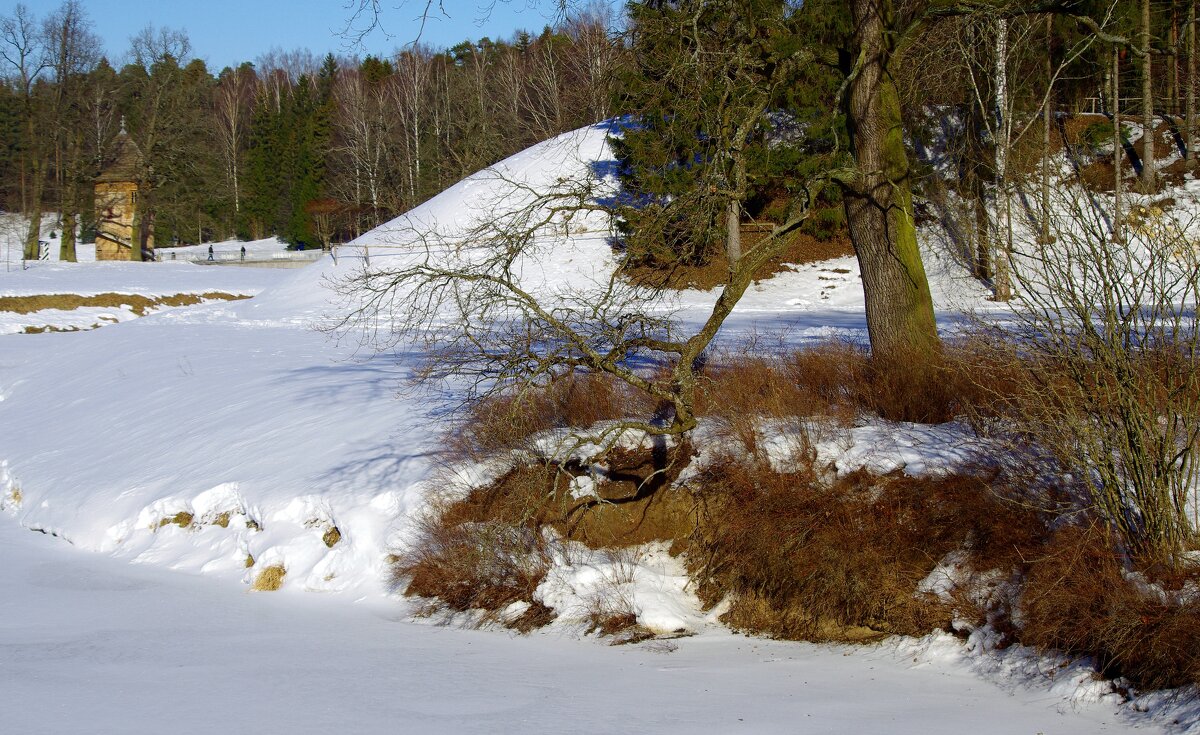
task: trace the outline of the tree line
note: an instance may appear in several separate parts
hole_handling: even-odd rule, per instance
[[[147,27],[131,39],[126,62],[118,67],[105,57],[80,0],[68,0],[42,18],[21,3],[0,20],[0,60],[5,66],[0,92],[0,209],[28,214],[27,257],[35,254],[42,212],[61,212],[64,258],[73,260],[76,225],[86,232],[94,226],[92,181],[112,158],[122,129],[144,156],[139,183],[140,211],[159,244],[276,235],[296,246],[317,247],[358,234],[427,199],[464,176],[546,138],[608,117],[611,113],[610,74],[620,55],[602,14],[582,12],[536,34],[517,32],[510,40],[465,41],[446,50],[414,44],[386,57],[318,57],[307,51],[271,51],[258,59],[214,72],[195,54],[185,31]]]

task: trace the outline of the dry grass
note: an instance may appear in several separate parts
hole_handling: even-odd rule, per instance
[[[1069,527],[1059,531],[1046,551],[1031,563],[1021,603],[1022,619],[1021,639],[1029,644],[1095,658],[1105,675],[1126,677],[1139,686],[1154,688],[1200,684],[1200,570],[1173,575],[1157,590],[1140,589],[1128,579],[1123,560],[1113,551],[1113,541],[1097,524],[1085,527]]]
[[[173,516],[160,519],[155,529],[164,527],[173,524],[185,529],[193,526],[194,518],[193,513],[182,511],[177,513]]]
[[[322,539],[327,548],[331,548],[331,549],[339,543],[342,537],[340,530],[335,526],[331,526],[322,534]]]
[[[780,637],[814,640],[857,640],[890,633],[919,634],[948,625],[951,610],[941,599],[917,594],[918,585],[947,553],[968,547],[985,569],[1017,567],[1026,549],[1035,547],[1042,523],[1018,505],[1000,500],[982,479],[964,476],[932,479],[870,475],[862,471],[827,484],[811,474],[781,475],[759,465],[729,461],[713,467],[696,483],[705,508],[700,529],[702,552],[690,558],[703,598],[713,604],[729,593],[736,597],[726,620],[735,627]]]
[[[1126,676],[1143,687],[1200,683],[1200,573],[1142,569],[1167,592],[1150,594],[1129,581],[1128,568],[1105,533],[1071,524],[1089,514],[1069,487],[1045,487],[1049,466],[1044,452],[972,474],[924,479],[856,473],[832,480],[809,464],[787,474],[772,472],[756,444],[763,419],[822,416],[846,427],[866,415],[916,415],[929,422],[964,417],[996,438],[1007,432],[1015,451],[1026,437],[1018,419],[1061,417],[1070,407],[1046,398],[1071,394],[1056,387],[1066,379],[1051,365],[1037,365],[984,334],[949,344],[926,376],[913,376],[907,365],[881,365],[859,346],[834,342],[780,357],[735,353],[711,359],[701,382],[696,411],[749,449],[748,457],[715,462],[681,489],[674,482],[694,449],[611,451],[602,459],[606,469],[541,462],[519,467],[428,518],[414,551],[396,560],[394,569],[412,594],[439,598],[449,610],[483,609],[497,615],[517,601],[530,604],[512,624],[523,631],[550,621],[553,613],[531,598],[550,564],[543,529],[596,548],[619,548],[667,538],[675,553],[685,551],[701,597],[709,603],[733,599],[726,621],[736,628],[779,637],[863,642],[896,633],[920,635],[963,617],[991,625],[1012,641],[1096,657],[1107,674]],[[551,428],[590,425],[599,420],[645,415],[654,408],[609,379],[575,375],[542,390],[475,405],[472,424],[456,433],[457,454],[477,456],[525,445],[528,435]],[[587,612],[593,630],[623,641],[644,638],[632,606],[616,584],[596,595]],[[948,598],[918,593],[919,584],[950,553],[961,554],[970,571]],[[1017,616],[1012,595],[978,595],[972,586],[992,574],[1022,586]],[[571,481],[583,475],[595,476],[597,497],[572,498]],[[1146,399],[1185,388],[1164,380],[1147,386]],[[1010,489],[1031,487],[1036,477],[1040,495]],[[1041,375],[1033,391],[1028,376]]]
[[[283,581],[287,573],[286,568],[281,565],[273,565],[265,568],[257,575],[252,585],[252,589],[256,591],[277,591],[282,587]]]
[[[416,541],[409,551],[391,560],[395,581],[405,585],[405,594],[437,599],[434,609],[487,611],[482,622],[498,622],[522,630],[550,622],[553,616],[532,597],[551,563],[544,529],[552,529],[558,537],[582,542],[593,547],[626,547],[658,540],[686,540],[694,524],[692,497],[683,490],[669,489],[690,449],[677,449],[670,452],[614,450],[606,455],[606,476],[595,485],[596,495],[575,499],[570,492],[572,478],[585,474],[586,468],[544,462],[518,466],[493,483],[473,490],[466,498],[439,506],[421,522]],[[498,614],[517,601],[531,605],[516,621],[502,619]],[[596,615],[606,621],[597,628],[611,628],[618,614]]]
[[[590,373],[572,373],[541,387],[487,398],[470,406],[459,428],[448,437],[447,448],[452,457],[477,458],[525,446],[529,437],[545,430],[569,427],[584,428],[601,421],[645,414],[653,408],[648,398],[638,394],[622,382],[607,376]]]
[[[604,474],[598,475],[594,494],[576,499],[569,490],[573,478],[588,475],[588,468],[571,463],[566,467],[549,461],[518,466],[493,483],[473,490],[466,498],[441,510],[440,522],[451,525],[496,521],[535,528],[550,528],[563,538],[579,541],[593,548],[627,547],[655,541],[685,539],[694,524],[692,497],[688,492],[670,487],[692,453],[688,446],[665,450],[612,450],[604,456]]]
[[[974,411],[993,412],[993,404],[1006,399],[1015,385],[1008,353],[1000,354],[979,338],[948,345],[933,361],[899,358],[887,362],[873,359],[868,349],[854,343],[833,341],[796,351],[784,357],[728,354],[714,360],[707,370],[696,413],[703,416],[714,416],[731,425],[745,422],[759,416],[782,418],[824,416],[846,425],[863,414],[928,423],[941,423]],[[930,363],[927,373],[914,373],[913,365]],[[745,432],[744,426],[736,431],[740,439]]]
[[[127,306],[139,316],[144,316],[148,309],[193,305],[205,301],[222,300],[227,301],[245,299],[250,296],[213,291],[200,294],[181,293],[172,295],[151,297],[134,294],[105,293],[93,295],[61,294],[48,294],[24,296],[0,296],[0,312],[27,314],[47,309],[66,310],[88,307],[122,308]]]
[[[453,611],[482,610],[494,614],[487,619],[496,620],[495,614],[518,602],[534,603],[533,594],[550,566],[544,539],[535,527],[497,521],[450,524],[443,522],[440,516],[433,516],[420,526],[414,550],[401,556],[394,569],[397,579],[408,579],[405,594],[437,599],[440,604]]]

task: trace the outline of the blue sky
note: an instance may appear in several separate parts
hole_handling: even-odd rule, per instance
[[[306,47],[318,55],[326,53],[389,54],[395,48],[412,42],[417,36],[419,23],[415,20],[425,6],[424,0],[383,0],[383,24],[390,36],[377,31],[366,38],[362,48],[349,48],[346,39],[338,35],[345,27],[352,13],[346,6],[358,0],[81,0],[96,31],[102,38],[110,60],[117,64],[129,47],[129,38],[148,23],[187,31],[195,56],[205,59],[212,72],[241,61],[251,61],[274,46],[286,50]],[[489,36],[495,39],[509,38],[518,28],[537,31],[554,20],[554,0],[517,0],[496,3],[488,14],[488,0],[444,0],[445,15],[433,12],[420,39],[435,47],[448,47],[463,40]],[[60,5],[61,0],[23,0],[40,18]],[[8,14],[18,0],[0,1],[0,14]]]

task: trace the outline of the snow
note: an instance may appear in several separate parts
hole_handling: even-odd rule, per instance
[[[733,636],[701,608],[679,563],[658,546],[641,547],[622,557],[560,542],[555,565],[535,595],[560,614],[560,623],[527,639],[414,624],[390,582],[387,555],[405,547],[431,496],[449,486],[436,457],[445,396],[405,386],[421,350],[404,342],[380,356],[322,332],[339,314],[329,283],[359,269],[385,267],[436,251],[441,257],[475,259],[487,244],[454,241],[498,216],[498,209],[591,176],[609,156],[602,125],[550,140],[456,185],[417,209],[302,269],[288,271],[174,263],[36,263],[0,274],[0,294],[123,292],[150,295],[225,291],[255,298],[172,309],[87,332],[6,337],[0,360],[0,474],[0,589],[0,686],[10,702],[0,721],[10,731],[264,729],[271,731],[361,730],[650,732],[745,731],[1096,732],[1149,724],[1098,693],[1101,685],[1077,680],[1066,692],[984,671],[1009,689],[981,680],[973,657],[776,643]],[[866,335],[858,263],[849,258],[798,267],[752,288],[728,322],[728,344],[776,332],[790,342]],[[917,473],[942,471],[968,459],[957,446],[962,428],[874,424],[822,435],[816,451],[843,472],[860,466]],[[605,283],[612,266],[608,223],[591,215],[551,222],[520,271],[538,293],[576,298]],[[581,638],[585,612],[605,593],[629,605],[653,631],[694,636],[611,649]],[[984,289],[932,253],[927,264],[943,325],[984,302]],[[717,297],[715,292],[686,292],[655,306],[694,324]],[[503,472],[502,460],[454,469],[458,490]],[[263,568],[286,569],[280,593],[248,593]],[[433,225],[452,240],[428,247],[416,235]],[[935,640],[937,652],[960,644]]]
[[[0,729],[24,733],[99,732],[129,733],[312,732],[558,733],[833,732],[946,733],[1120,733],[1141,722],[1114,713],[1116,706],[1102,695],[1066,699],[1040,685],[1000,688],[973,675],[956,642],[936,639],[924,647],[855,648],[774,642],[719,632],[650,645],[607,647],[552,631],[526,637],[409,623],[397,603],[348,606],[326,597],[240,593],[215,579],[182,577],[154,566],[132,566],[0,523],[0,652],[0,689],[5,696]]]

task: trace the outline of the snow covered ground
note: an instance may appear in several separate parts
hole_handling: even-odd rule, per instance
[[[258,732],[595,733],[799,732],[1056,734],[1122,732],[1135,724],[1108,701],[1069,701],[1039,685],[1004,689],[981,679],[943,650],[931,655],[893,648],[847,648],[773,642],[718,632],[665,645],[608,647],[552,632],[523,637],[408,623],[401,603],[349,606],[328,597],[247,594],[213,580],[176,575],[152,566],[132,566],[0,523],[0,656],[0,730],[30,734],[75,732],[174,733]]]
[[[979,660],[956,642],[930,638],[922,648],[847,649],[764,642],[732,636],[698,608],[675,561],[649,548],[638,561],[629,592],[644,615],[698,634],[691,638],[612,650],[579,638],[569,621],[529,639],[408,624],[409,607],[389,589],[387,555],[404,547],[433,487],[441,395],[402,388],[420,353],[406,343],[382,357],[316,330],[338,313],[328,283],[370,263],[374,269],[417,256],[411,236],[417,229],[453,233],[494,212],[498,201],[590,173],[606,156],[603,130],[597,127],[542,144],[456,186],[411,213],[302,270],[274,271],[173,264],[38,264],[0,274],[0,294],[135,292],[147,295],[216,290],[258,294],[251,300],[178,308],[81,334],[6,335],[0,355],[0,510],[0,546],[8,563],[0,570],[0,688],[22,707],[0,709],[4,730],[231,730],[318,731],[335,724],[353,730],[671,732],[699,731],[1092,732],[1151,724],[1105,694],[1109,688],[1072,669],[1050,688],[1025,670],[987,673],[1010,690],[979,678]],[[728,324],[730,343],[761,333],[781,333],[788,341],[866,336],[857,262],[848,258],[798,268],[752,288]],[[578,294],[602,282],[611,262],[605,222],[567,222],[524,268],[538,288]],[[864,433],[844,439],[845,461],[919,464],[922,443],[940,444],[954,429]],[[963,309],[984,306],[985,291],[954,266],[931,255],[929,268],[943,328],[953,329]],[[611,569],[599,555],[561,566],[543,595],[565,614]],[[688,323],[700,319],[716,294],[687,292],[662,304]],[[244,594],[265,568],[286,569],[280,594]]]

